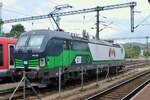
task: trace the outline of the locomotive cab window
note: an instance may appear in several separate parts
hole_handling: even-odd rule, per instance
[[[30,48],[31,47],[32,48],[39,49],[41,46],[44,39],[44,35],[34,35],[32,36],[31,36],[28,43],[28,47]]]
[[[20,38],[17,43],[16,47],[19,48],[20,47],[24,47],[26,44],[28,37],[29,36],[24,36],[20,37]]]
[[[0,66],[3,66],[4,62],[3,57],[4,59],[3,52],[3,46],[4,45],[0,44]]]

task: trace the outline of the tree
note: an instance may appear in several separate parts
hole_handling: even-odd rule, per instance
[[[4,23],[4,20],[3,22],[1,18],[0,21],[0,25],[1,27]]]
[[[128,58],[135,58],[139,57],[140,53],[141,50],[139,46],[132,46],[130,47],[125,47],[125,57]]]
[[[1,18],[0,21],[0,36],[3,36],[2,31],[2,29],[1,28],[4,23]]]
[[[11,37],[19,37],[21,33],[25,32],[25,30],[24,26],[20,24],[15,24],[17,25],[12,25],[12,27],[10,33],[6,36]]]
[[[150,51],[144,50],[144,55],[145,57],[149,57],[150,55]]]

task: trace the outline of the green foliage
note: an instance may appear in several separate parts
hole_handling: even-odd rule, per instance
[[[0,37],[4,36],[3,35],[0,31]]]
[[[125,50],[125,57],[128,58],[135,58],[139,57],[140,52],[141,50],[139,46],[133,46],[129,47],[126,47]]]
[[[6,37],[15,37],[15,34],[13,33],[10,33],[6,34]]]
[[[2,29],[1,30],[3,23],[4,25],[4,20],[3,22],[1,18],[0,21],[0,37],[4,35],[1,33]]]
[[[144,52],[144,56],[147,57],[149,57],[150,55],[150,51],[145,50]]]
[[[0,20],[0,25],[3,25],[4,23],[1,18]]]
[[[9,37],[19,37],[21,33],[25,32],[25,30],[24,26],[20,24],[15,24],[17,25],[12,25],[12,27],[10,33],[5,36]]]
[[[24,26],[20,24],[15,24],[17,25],[12,25],[11,33],[12,32],[20,32],[21,33],[25,31]]]

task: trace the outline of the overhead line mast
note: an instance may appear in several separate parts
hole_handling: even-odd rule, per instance
[[[2,6],[3,6],[2,2],[0,2],[0,21],[2,21]],[[2,26],[0,22],[0,35],[2,35],[1,29],[2,31]]]
[[[134,11],[133,13],[134,9],[134,6],[136,6],[136,2],[132,2],[128,3],[119,4],[104,6],[100,6],[92,8],[83,9],[79,10],[67,11],[68,12],[53,13],[52,16],[54,17],[61,16],[65,16],[79,14],[94,12],[97,12],[97,27],[96,38],[99,39],[99,29],[98,31],[99,27],[99,17],[98,19],[99,15],[99,11],[110,10],[114,9],[123,8],[130,7],[132,9],[131,12],[131,32],[135,31],[134,30]],[[50,18],[52,17],[48,14],[44,15],[34,16],[29,17],[19,18],[6,20],[2,21],[5,23],[3,24],[18,22],[28,21],[32,20],[36,20]]]

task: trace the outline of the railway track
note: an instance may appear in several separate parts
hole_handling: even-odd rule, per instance
[[[147,85],[150,83],[150,79],[149,79],[142,84],[132,91],[127,95],[120,100],[128,100],[133,98],[131,97],[133,97],[141,90]]]
[[[40,90],[37,89],[39,94],[40,94],[41,98],[42,97],[45,95],[53,94],[58,92],[56,87],[54,88],[53,86],[52,88],[48,88]],[[8,100],[9,96],[10,96],[14,89],[14,88],[11,89],[4,92],[1,91],[0,94],[0,100]],[[72,89],[78,87],[80,87],[80,82],[76,82],[76,83],[70,85],[66,85],[68,86],[66,89],[66,86],[64,90],[67,90]],[[23,98],[22,88],[20,88],[17,92],[14,98],[16,100],[21,99],[19,98]],[[33,96],[33,92],[29,91],[31,90],[29,89],[28,88],[26,96],[30,97],[27,99],[31,100],[36,98],[37,97]],[[138,66],[143,65],[143,61],[141,64],[141,61],[139,65],[138,63]],[[131,67],[133,67],[137,66],[137,62],[136,64],[135,63],[132,65],[135,65]],[[92,83],[90,82],[85,83],[87,84]],[[96,80],[92,81],[93,82],[96,82],[94,81]],[[79,85],[76,85],[77,84]],[[32,99],[29,99],[30,98]]]
[[[137,68],[141,68],[141,66],[143,66],[147,64],[150,64],[150,63],[144,62],[139,62],[141,63],[136,63],[126,66],[126,69],[132,69]]]
[[[126,60],[125,62],[126,66],[136,64],[140,63],[144,63],[148,61],[146,60]]]
[[[97,93],[92,95],[85,99],[88,100],[119,100],[126,96],[128,94],[142,84],[149,79],[150,75],[150,70],[146,71],[145,72],[134,77],[125,81],[114,86],[103,91],[97,92]]]
[[[1,89],[0,94],[0,100],[8,100],[8,99],[14,90],[16,88],[9,88],[11,89],[4,90],[2,91]],[[16,97],[20,97],[21,94],[22,96],[22,87],[20,87],[17,92],[15,96]]]

